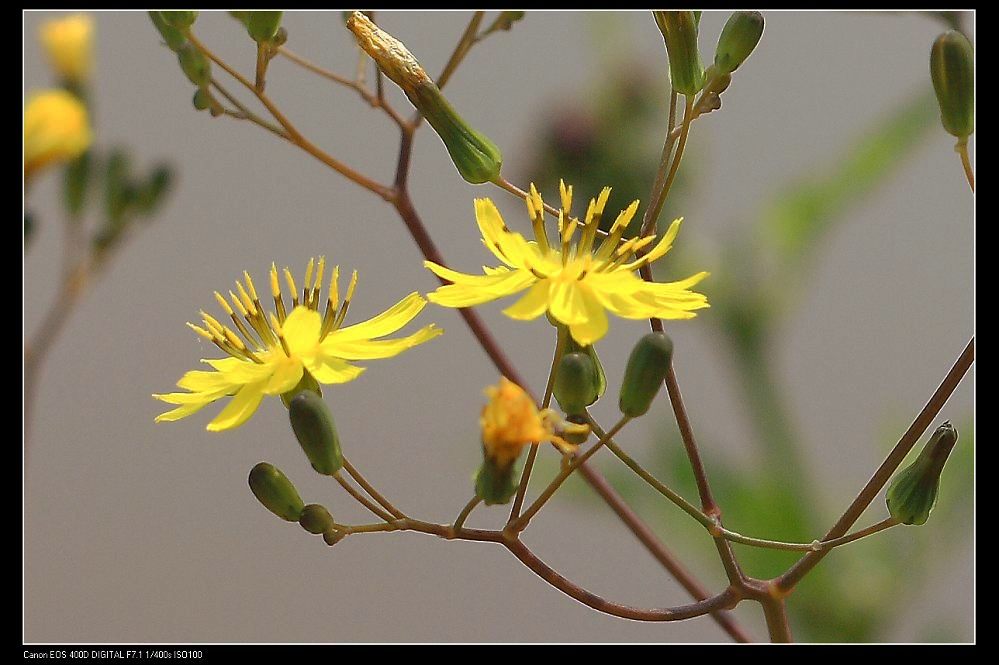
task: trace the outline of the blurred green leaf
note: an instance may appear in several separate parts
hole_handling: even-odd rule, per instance
[[[77,220],[84,210],[86,203],[88,191],[92,180],[92,174],[94,159],[94,154],[92,150],[88,150],[79,157],[67,165],[64,174],[63,201],[66,212],[71,222]]]
[[[845,214],[894,175],[935,124],[937,113],[935,100],[931,91],[924,91],[881,120],[850,147],[846,153],[822,175],[810,177],[782,191],[762,216],[763,245],[775,248],[782,263],[794,265],[803,261],[822,236],[835,222],[844,218]]]

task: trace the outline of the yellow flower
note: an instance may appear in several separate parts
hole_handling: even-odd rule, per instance
[[[30,94],[24,113],[24,167],[26,179],[48,164],[75,159],[89,147],[92,139],[87,110],[83,103],[75,96],[65,90],[45,90]]]
[[[77,83],[84,82],[89,76],[93,65],[92,48],[93,18],[83,13],[45,22],[40,29],[40,39],[47,53],[51,66],[59,76],[70,82]]]
[[[671,248],[682,220],[675,220],[661,240],[643,257],[630,260],[633,254],[649,246],[655,240],[653,235],[621,241],[624,231],[637,211],[639,202],[635,201],[618,215],[607,236],[594,248],[601,216],[611,190],[606,187],[595,201],[591,199],[583,224],[570,216],[572,188],[561,183],[562,208],[559,213],[559,243],[552,246],[545,231],[543,202],[533,183],[526,203],[537,241],[529,241],[506,227],[496,207],[490,199],[476,199],[475,204],[476,218],[486,246],[505,266],[484,269],[485,275],[469,275],[426,261],[425,266],[442,278],[452,282],[427,295],[430,301],[448,307],[469,307],[527,290],[526,294],[503,312],[517,320],[531,320],[548,311],[554,319],[568,327],[574,340],[585,347],[604,337],[609,327],[605,310],[627,319],[683,319],[695,317],[694,311],[708,306],[706,297],[689,289],[709,274],[703,271],[676,283],[647,283],[635,274],[639,268],[660,258]]]
[[[498,385],[486,387],[485,394],[491,399],[483,408],[480,418],[483,447],[486,455],[501,468],[507,467],[518,458],[524,446],[534,443],[552,442],[565,452],[572,452],[578,447],[564,440],[556,431],[560,426],[569,429],[578,430],[580,426],[564,423],[559,415],[551,409],[538,410],[532,398],[516,383],[502,377]]]
[[[397,331],[411,321],[425,307],[426,301],[415,291],[384,312],[362,323],[341,327],[356,286],[357,272],[353,273],[343,302],[339,304],[338,267],[333,269],[324,315],[319,310],[325,258],[321,257],[317,262],[311,259],[307,266],[301,299],[290,270],[284,268],[284,275],[292,300],[289,313],[282,295],[277,268],[271,264],[270,284],[274,302],[274,312],[264,310],[249,274],[244,272],[245,284],[236,281],[236,292],[229,290],[230,304],[219,292],[214,293],[218,302],[235,326],[235,331],[202,310],[203,327],[187,323],[199,336],[212,342],[231,357],[203,360],[216,371],[189,371],[176,384],[187,392],[152,395],[158,399],[178,407],[157,416],[156,421],[174,421],[188,416],[221,397],[234,396],[230,402],[207,427],[210,432],[236,428],[250,418],[265,395],[280,395],[292,390],[305,378],[324,384],[344,383],[357,378],[365,369],[347,361],[393,357],[442,333],[440,329],[431,324],[406,337],[384,340],[377,339]]]

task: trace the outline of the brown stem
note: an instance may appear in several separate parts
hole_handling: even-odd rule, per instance
[[[484,11],[476,11],[470,21],[436,82],[439,89],[443,89],[446,84],[469,51],[474,44],[481,23],[485,13]]]
[[[975,190],[975,178],[969,155],[966,139],[962,142],[959,142],[956,149],[959,154],[966,178],[973,194]]]
[[[552,586],[580,602],[600,612],[622,618],[639,621],[658,621],[663,622],[684,620],[708,614],[715,614],[722,610],[730,609],[736,605],[741,598],[740,592],[731,587],[720,593],[689,605],[662,609],[646,609],[636,608],[608,601],[568,580],[537,557],[519,539],[505,543],[508,550],[516,556],[527,567]]]
[[[904,460],[906,456],[935,418],[954,391],[974,361],[974,338],[973,336],[948,373],[887,457],[837,522],[822,540],[829,541],[845,535],[878,494]],[[776,581],[776,588],[782,593],[787,593],[832,550],[827,549],[806,554]]]
[[[339,484],[357,501],[378,517],[388,522],[393,522],[396,518],[388,513],[362,494],[355,488],[338,472],[333,476]]]
[[[792,643],[793,639],[788,620],[785,601],[782,599],[768,599],[760,601],[763,609],[766,620],[769,635],[772,643]]]
[[[345,457],[343,460],[343,467],[347,472],[361,488],[396,519],[403,519],[407,516],[399,510],[390,502],[379,493],[350,462]]]

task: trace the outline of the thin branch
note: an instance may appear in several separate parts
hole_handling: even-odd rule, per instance
[[[343,467],[347,472],[362,489],[387,511],[397,519],[405,519],[407,516],[399,510],[376,490],[352,464],[345,457],[343,460]]]
[[[362,494],[355,488],[338,472],[334,476],[335,479],[353,498],[378,517],[388,522],[393,522],[395,518]]]
[[[958,143],[955,149],[959,154],[966,178],[973,194],[975,190],[975,177],[971,163],[966,139],[963,141]]]
[[[943,380],[889,454],[844,513],[822,540],[828,541],[838,538],[847,533],[886,484],[950,397],[974,361],[974,337],[972,337]],[[787,593],[813,568],[825,557],[829,549],[805,555],[777,580],[776,587],[781,593]]]

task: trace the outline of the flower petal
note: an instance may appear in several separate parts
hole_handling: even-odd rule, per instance
[[[407,324],[420,313],[426,304],[426,300],[416,292],[413,292],[385,311],[365,321],[335,331],[331,334],[342,340],[374,339],[395,332]]]
[[[363,340],[345,341],[333,335],[324,340],[322,346],[324,351],[327,355],[348,360],[357,360],[387,358],[395,356],[411,348],[427,341],[441,334],[443,331],[432,324],[409,336],[397,339],[373,341],[369,340]]]
[[[443,306],[454,307],[466,307],[483,303],[518,292],[534,283],[538,279],[530,272],[525,270],[515,270],[499,275],[483,277],[491,281],[487,284],[474,286],[465,284],[455,284],[443,286],[426,296],[430,301]]]
[[[568,325],[583,323],[586,319],[586,311],[578,281],[567,281],[553,282],[551,286],[549,308],[553,316],[562,323]]]
[[[578,287],[585,314],[585,319],[578,323],[569,325],[570,332],[574,340],[583,346],[591,345],[603,337],[609,328],[608,321],[603,305],[586,287]]]
[[[260,381],[243,386],[225,408],[207,426],[207,431],[221,431],[236,428],[248,420],[256,410],[264,395],[263,389],[265,382]]]
[[[208,401],[192,403],[179,406],[169,411],[162,413],[155,417],[154,422],[172,422],[184,418],[197,412],[209,404],[211,400]]]
[[[306,367],[311,375],[321,384],[332,384],[348,382],[355,379],[363,373],[366,368],[354,366],[344,360],[321,353],[305,359]]]
[[[274,371],[263,390],[264,394],[271,395],[275,395],[282,394],[289,391],[295,387],[301,379],[304,372],[304,367],[302,361],[288,358],[283,362],[276,363],[274,366]]]
[[[316,311],[300,305],[293,310],[281,327],[281,332],[290,350],[293,355],[305,353],[313,349],[319,343],[319,335],[322,324],[322,316]]]
[[[533,320],[545,312],[548,307],[551,282],[547,280],[541,280],[536,283],[515,303],[503,311],[508,317],[519,320]]]

